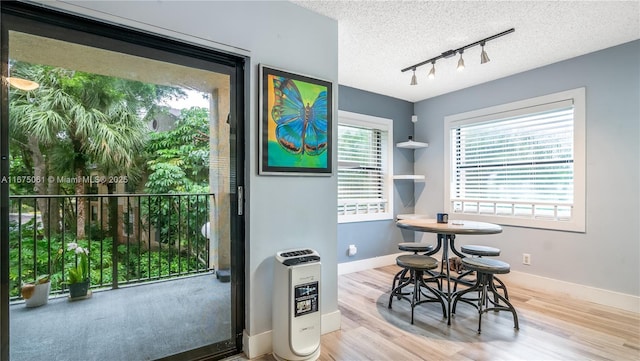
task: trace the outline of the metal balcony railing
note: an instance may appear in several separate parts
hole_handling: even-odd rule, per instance
[[[10,196],[10,300],[19,300],[21,284],[32,282],[41,275],[51,275],[51,294],[61,294],[67,291],[66,281],[69,268],[77,265],[77,257],[73,251],[68,251],[68,245],[73,242],[89,250],[89,268],[91,288],[117,288],[121,285],[154,281],[211,271],[211,260],[212,252],[209,237],[209,221],[215,206],[215,195],[211,193],[195,194],[99,194],[77,195],[30,195]]]

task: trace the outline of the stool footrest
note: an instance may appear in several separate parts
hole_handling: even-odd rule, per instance
[[[477,309],[479,314],[478,327],[478,333],[481,333],[482,314],[491,311],[508,311],[512,313],[514,321],[514,328],[519,329],[518,317],[515,309],[508,299],[499,293],[496,287],[496,282],[493,271],[502,271],[501,266],[494,270],[485,271],[480,266],[477,270],[478,274],[474,285],[467,289],[455,292],[453,295],[450,313],[455,314],[457,303],[461,302],[469,304],[473,306]],[[478,298],[465,298],[463,296],[472,292],[478,292]],[[506,288],[503,283],[499,280],[499,287],[503,288],[506,296]]]

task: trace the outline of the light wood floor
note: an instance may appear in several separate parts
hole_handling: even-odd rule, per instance
[[[477,312],[472,306],[460,303],[449,327],[443,317],[440,306],[432,302],[416,306],[414,326],[410,324],[410,308],[407,301],[394,299],[392,310],[387,308],[391,279],[398,269],[395,265],[339,276],[338,302],[342,317],[341,329],[322,336],[320,360],[388,360],[392,361],[415,360],[640,360],[640,315],[591,303],[568,299],[551,294],[538,293],[516,284],[507,284],[510,299],[517,311],[520,323],[520,330],[514,330],[512,315],[507,312],[490,312],[483,315],[482,334],[477,333]],[[266,361],[274,360],[272,355],[265,355],[255,360]]]

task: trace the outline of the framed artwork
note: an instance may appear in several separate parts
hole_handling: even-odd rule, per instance
[[[260,65],[260,96],[259,175],[291,175],[330,176],[332,172],[332,82],[293,73],[278,69]]]

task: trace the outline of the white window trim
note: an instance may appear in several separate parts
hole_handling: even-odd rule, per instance
[[[387,132],[387,171],[384,177],[384,194],[386,195],[387,211],[383,213],[360,214],[348,215],[338,215],[338,223],[346,223],[372,221],[389,220],[394,219],[393,214],[393,152],[394,148],[393,137],[393,120],[389,119],[362,114],[339,110],[338,115],[338,124],[345,124],[379,129]]]
[[[586,119],[585,88],[583,87],[524,100],[448,116],[444,117],[444,209],[454,218],[461,218],[478,221],[490,222],[505,225],[578,232],[586,232]],[[456,215],[451,207],[450,195],[451,185],[451,158],[450,129],[456,125],[473,122],[482,118],[504,116],[508,116],[512,113],[522,113],[527,108],[534,107],[567,100],[573,101],[574,109],[574,202],[571,220],[567,221],[558,221],[489,215],[464,214]]]

